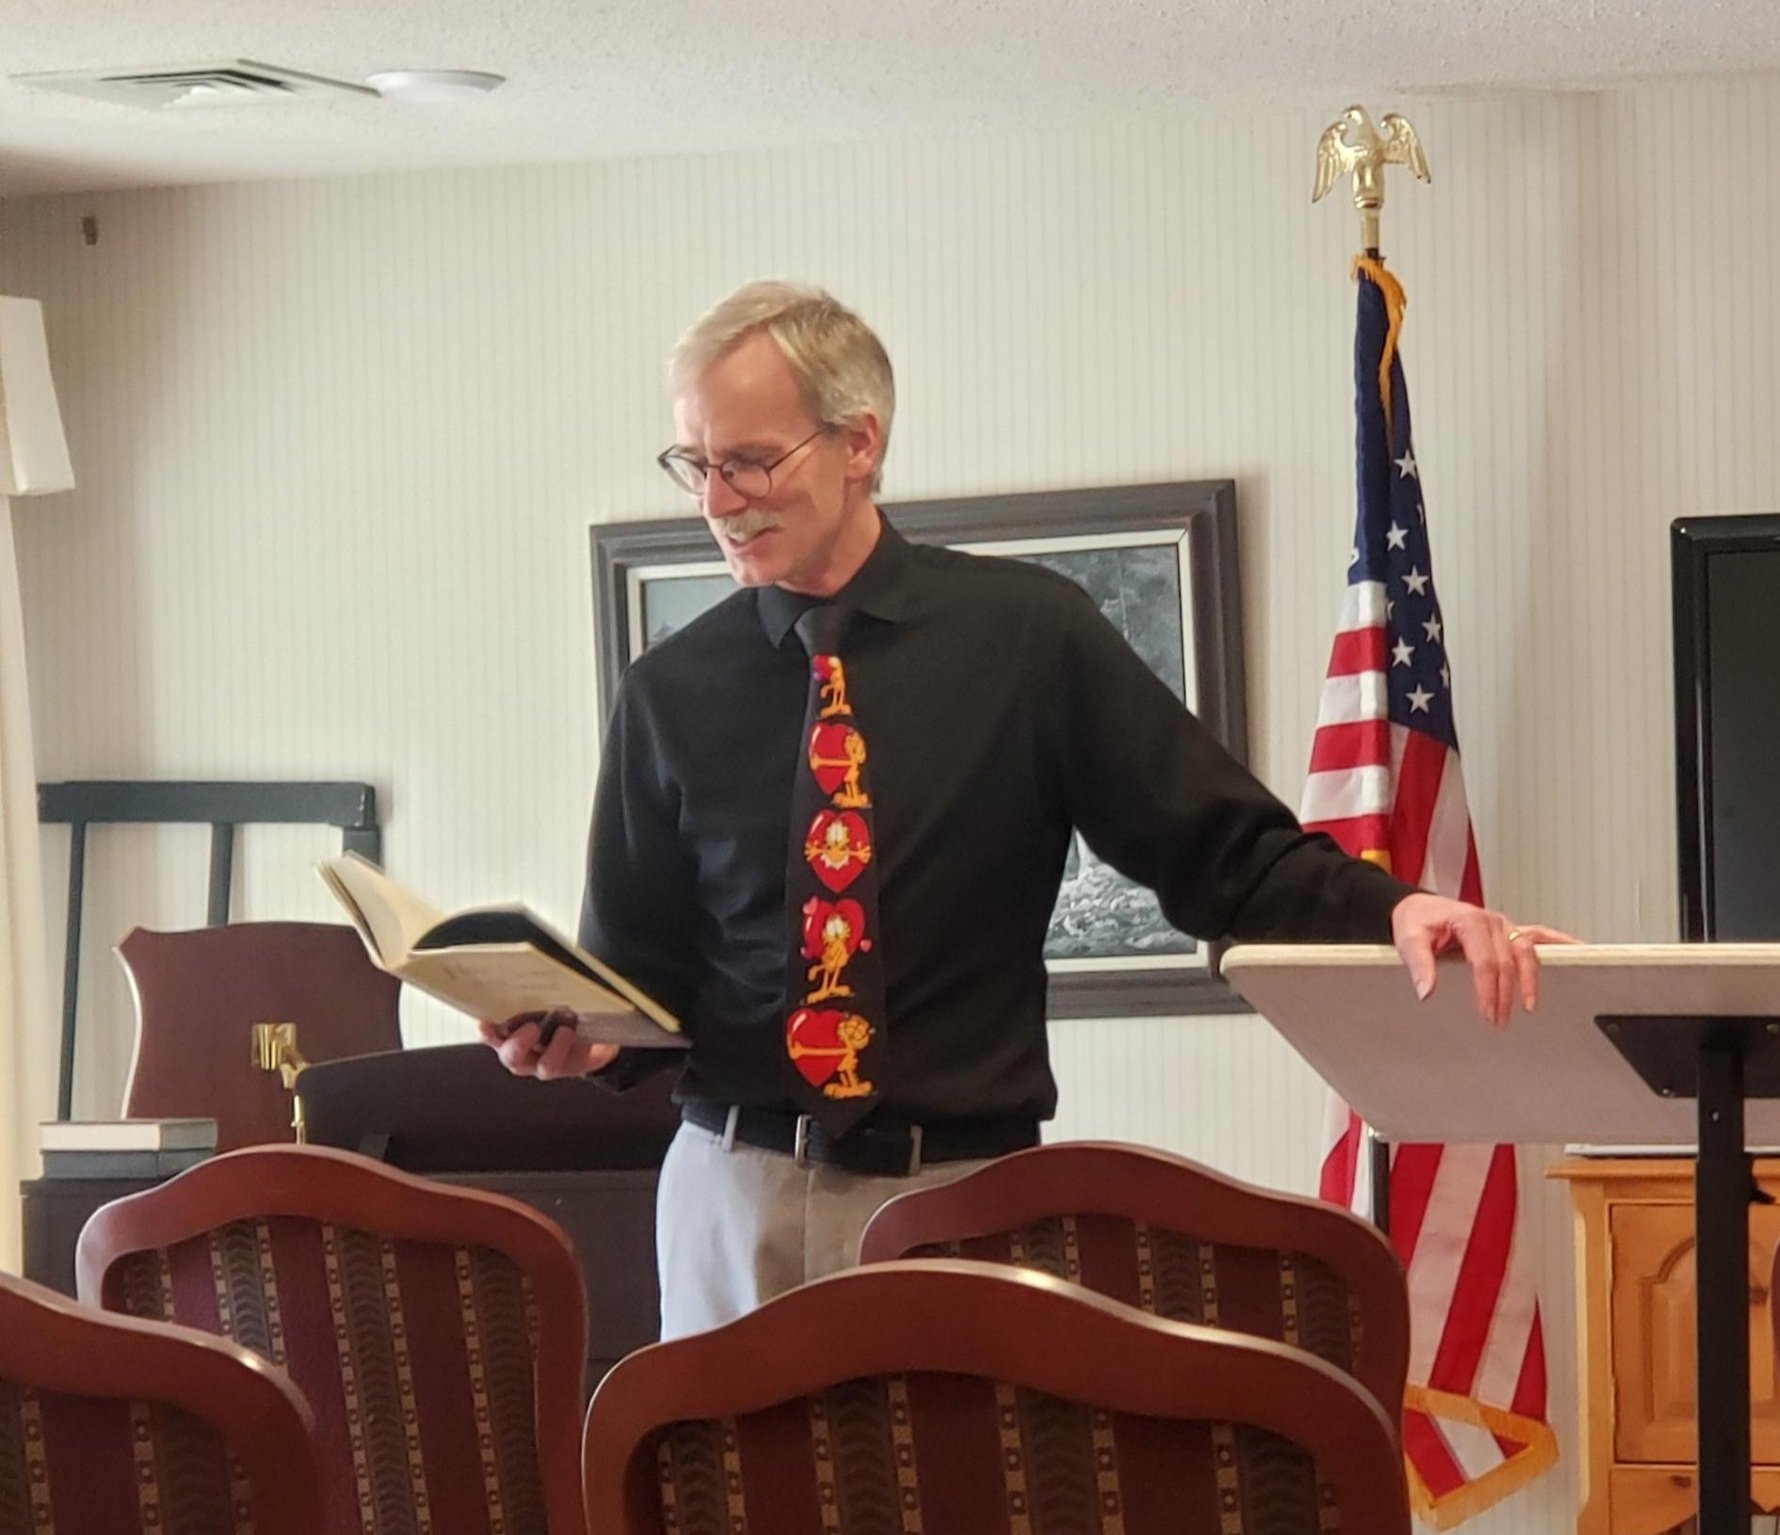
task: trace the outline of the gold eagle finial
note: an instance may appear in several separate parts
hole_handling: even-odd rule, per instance
[[[1401,114],[1387,113],[1381,120],[1384,131],[1381,135],[1364,108],[1357,105],[1350,108],[1320,135],[1316,152],[1316,178],[1312,198],[1313,203],[1325,196],[1339,176],[1352,173],[1354,180],[1354,203],[1362,222],[1362,247],[1369,253],[1377,252],[1379,216],[1385,197],[1384,165],[1405,164],[1419,180],[1430,181],[1427,159],[1413,127]]]

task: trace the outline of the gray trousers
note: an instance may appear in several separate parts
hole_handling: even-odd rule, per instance
[[[980,1160],[939,1163],[908,1177],[881,1177],[850,1173],[815,1164],[800,1168],[791,1156],[738,1143],[726,1151],[722,1136],[683,1122],[664,1160],[658,1191],[656,1228],[663,1340],[723,1325],[780,1293],[856,1264],[859,1238],[871,1215],[886,1201],[911,1189],[947,1182],[985,1164]]]

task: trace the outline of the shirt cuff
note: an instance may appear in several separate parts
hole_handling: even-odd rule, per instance
[[[1354,941],[1392,943],[1392,914],[1396,906],[1409,895],[1419,893],[1418,887],[1408,885],[1369,862],[1361,861],[1363,867],[1359,871],[1348,902],[1350,924],[1356,936]]]
[[[588,1074],[584,1079],[605,1091],[616,1093],[625,1092],[670,1066],[675,1061],[684,1059],[685,1051],[674,1049],[625,1048],[606,1066]]]

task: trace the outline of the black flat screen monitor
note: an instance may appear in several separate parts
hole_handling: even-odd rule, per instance
[[[1780,515],[1678,518],[1671,526],[1680,895],[1683,938],[1696,941],[1780,941]]]

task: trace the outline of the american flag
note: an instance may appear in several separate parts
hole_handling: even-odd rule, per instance
[[[1482,888],[1459,757],[1442,615],[1435,591],[1404,375],[1397,347],[1404,306],[1403,291],[1380,262],[1356,261],[1358,304],[1355,351],[1359,515],[1343,609],[1325,681],[1301,813],[1305,826],[1328,833],[1351,854],[1377,862],[1408,883],[1481,905]],[[1525,1485],[1556,1460],[1556,1442],[1549,1426],[1542,1330],[1534,1283],[1522,1245],[1516,1242],[1517,1170],[1511,1146],[1403,1145],[1394,1148],[1390,1175],[1389,1234],[1408,1275],[1413,1335],[1403,1438],[1413,1506],[1427,1524],[1447,1529]],[[1331,1098],[1320,1184],[1322,1197],[1368,1214],[1371,1194],[1361,1164],[1362,1126],[1347,1104]]]

